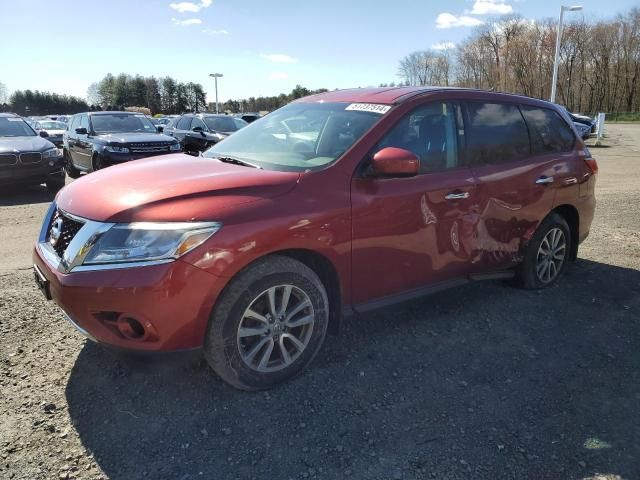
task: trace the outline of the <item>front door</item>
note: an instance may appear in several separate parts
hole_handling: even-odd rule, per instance
[[[363,172],[355,175],[352,181],[352,274],[353,300],[356,305],[414,292],[465,277],[469,274],[472,254],[475,219],[475,184],[471,170],[461,162],[458,153],[458,106],[450,102],[429,102],[419,107],[403,118],[384,136],[372,153],[386,147],[397,147],[412,151],[420,158],[420,174],[410,178],[375,178]]]

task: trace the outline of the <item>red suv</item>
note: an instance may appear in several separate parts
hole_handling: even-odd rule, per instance
[[[336,91],[303,98],[260,119],[211,148],[200,158],[179,154],[151,158],[109,168],[78,180],[62,190],[48,211],[34,253],[36,281],[47,296],[57,301],[76,328],[95,341],[120,347],[150,351],[172,351],[202,347],[211,366],[227,382],[241,389],[264,389],[300,373],[320,350],[329,325],[335,325],[345,313],[360,312],[475,280],[516,277],[524,288],[542,288],[556,281],[588,234],[595,208],[594,189],[597,166],[563,110],[549,103],[519,96],[461,89],[403,87]]]

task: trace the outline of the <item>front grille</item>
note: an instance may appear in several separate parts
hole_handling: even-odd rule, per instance
[[[170,144],[166,143],[135,143],[129,145],[129,148],[132,153],[151,153],[170,152]]]
[[[14,154],[0,154],[0,166],[6,166],[15,165],[17,162],[17,156]]]
[[[24,153],[20,154],[20,159],[21,163],[26,164],[33,164],[38,163],[41,161],[42,155],[41,153],[34,152],[32,153]]]
[[[49,227],[46,240],[51,245],[58,255],[61,258],[75,236],[84,224],[65,215],[60,210],[56,210],[56,212],[53,216]],[[52,235],[53,230],[56,229],[57,239],[56,241],[53,240]]]

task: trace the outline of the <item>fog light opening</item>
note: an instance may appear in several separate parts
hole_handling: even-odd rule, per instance
[[[145,329],[142,323],[133,317],[125,315],[119,317],[117,322],[117,326],[120,333],[126,338],[132,340],[141,340],[145,337],[146,333]]]

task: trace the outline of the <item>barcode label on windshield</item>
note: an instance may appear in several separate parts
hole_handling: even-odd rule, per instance
[[[345,108],[345,110],[356,111],[360,111],[371,112],[375,113],[384,114],[391,109],[390,105],[373,104],[365,103],[353,103]]]

